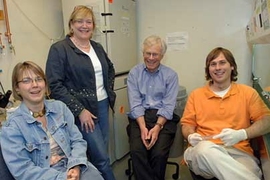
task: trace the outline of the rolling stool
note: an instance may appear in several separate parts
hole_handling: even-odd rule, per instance
[[[179,172],[180,168],[178,163],[169,161],[167,161],[167,165],[174,165],[176,169],[175,168],[175,172],[176,173],[172,174],[172,178],[175,180],[177,180],[179,177]],[[128,169],[125,170],[125,174],[128,176],[128,180],[131,180],[134,173],[133,174],[132,167],[132,160],[130,157],[128,160]]]
[[[170,149],[169,159],[170,158],[174,158],[178,157],[182,155],[184,151],[184,139],[182,135],[181,128],[178,122],[177,127],[177,129],[173,144],[172,145]],[[172,174],[172,178],[175,180],[179,179],[179,173],[180,167],[178,163],[170,161],[167,161],[167,165],[171,165],[175,166],[175,172],[176,173]],[[130,157],[128,160],[128,167],[125,171],[125,173],[128,177],[129,180],[131,180],[132,177],[134,173],[133,171],[132,164],[132,160]]]

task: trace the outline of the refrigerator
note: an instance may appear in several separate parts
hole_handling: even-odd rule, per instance
[[[68,21],[71,13],[76,5],[84,5],[93,9],[96,21],[96,29],[92,39],[102,44],[109,57],[114,64],[116,72],[114,89],[117,96],[115,106],[115,114],[111,110],[109,119],[110,125],[110,139],[108,152],[112,163],[128,154],[129,148],[128,137],[126,131],[126,127],[128,124],[127,113],[129,109],[127,93],[127,76],[130,69],[137,64],[137,48],[136,13],[136,5],[135,0],[62,0],[62,6],[65,34],[68,32]]]

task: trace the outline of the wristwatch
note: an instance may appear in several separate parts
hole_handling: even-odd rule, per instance
[[[160,123],[156,122],[155,125],[157,125],[161,128],[159,129],[163,129],[163,125]]]

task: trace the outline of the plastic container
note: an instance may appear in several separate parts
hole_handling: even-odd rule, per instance
[[[174,113],[178,115],[181,119],[184,110],[187,99],[187,97],[186,88],[184,86],[180,86],[179,89],[178,95],[177,97],[176,106],[174,110]]]
[[[169,158],[174,158],[178,157],[182,155],[185,149],[185,143],[184,138],[182,134],[180,122],[179,123],[177,126],[177,130],[175,136],[174,142],[172,146],[171,147],[170,151]],[[184,86],[180,86],[177,98],[176,106],[174,112],[176,114],[181,118],[183,114],[184,109],[186,104],[187,98],[186,88]]]

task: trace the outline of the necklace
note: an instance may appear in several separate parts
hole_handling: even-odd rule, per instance
[[[44,107],[42,111],[38,112],[34,112],[30,111],[30,114],[35,118],[39,117],[43,117],[44,116],[46,112],[45,107]]]
[[[83,49],[86,49],[90,47],[90,42],[89,40],[87,45],[82,45],[79,43],[78,42],[74,37],[72,39],[76,46],[77,46]]]

